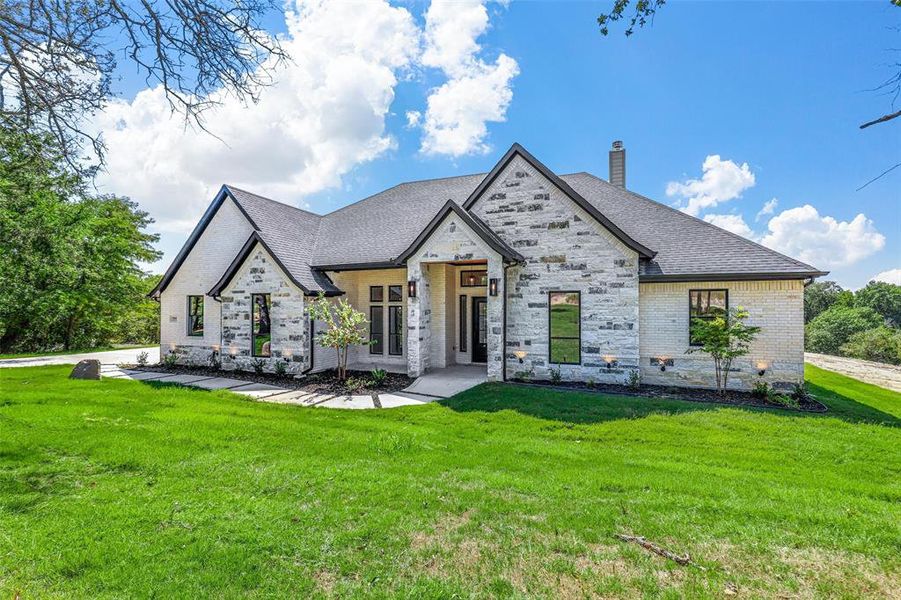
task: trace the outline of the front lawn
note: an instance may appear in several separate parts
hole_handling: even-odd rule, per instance
[[[892,596],[901,586],[901,396],[811,367],[808,374],[815,393],[832,411],[826,415],[743,409],[659,399],[640,399],[487,384],[440,404],[379,411],[341,411],[255,403],[230,394],[127,381],[69,381],[69,366],[0,370],[0,597],[143,597],[363,595],[368,596],[690,596]],[[616,532],[639,534],[677,553],[688,552],[701,567],[679,565],[613,538]]]
[[[28,353],[8,353],[4,354],[0,353],[0,360],[5,359],[10,359],[29,358],[60,355],[93,353],[140,348],[154,345],[152,344],[136,345],[128,344],[118,344],[113,346],[107,346],[85,349],[60,350]]]

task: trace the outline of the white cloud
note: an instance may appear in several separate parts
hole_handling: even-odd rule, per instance
[[[870,278],[871,281],[881,281],[897,285],[901,285],[901,268],[897,268],[884,271]]]
[[[754,221],[759,221],[761,217],[766,215],[773,214],[778,204],[778,198],[772,198],[771,200],[767,201],[757,214]]]
[[[300,201],[304,196],[340,184],[341,176],[359,164],[374,159],[395,144],[384,125],[398,80],[416,61],[421,35],[409,11],[382,2],[350,3],[314,1],[289,6],[286,12],[287,33],[282,44],[293,60],[278,68],[273,86],[263,89],[259,102],[248,107],[231,97],[223,96],[221,105],[205,113],[205,126],[225,143],[204,132],[185,129],[182,119],[172,114],[160,87],[143,90],[130,102],[114,101],[94,124],[102,130],[108,149],[108,168],[98,181],[104,189],[133,197],[156,218],[162,231],[189,231],[221,183],[229,182],[278,199]]]
[[[703,220],[723,229],[752,240],[756,238],[755,234],[746,223],[741,215],[725,214],[708,214],[703,217]]]
[[[422,115],[420,111],[407,111],[405,114],[407,121],[407,128],[414,128],[420,124]]]
[[[755,185],[755,177],[746,163],[739,165],[731,160],[722,160],[719,155],[708,155],[703,163],[702,168],[703,173],[701,179],[689,179],[682,182],[669,182],[666,189],[666,194],[671,197],[677,197],[681,201],[687,201],[679,208],[684,212],[696,216],[703,210],[738,197],[747,189]]]
[[[501,53],[493,64],[478,57],[481,47],[476,40],[487,30],[489,18],[483,1],[450,2],[445,0],[433,0],[426,13],[425,44],[422,60],[424,66],[440,69],[449,78],[444,84],[432,90],[427,100],[427,107],[423,124],[424,134],[421,149],[425,154],[444,154],[452,156],[487,152],[489,148],[485,141],[487,134],[487,123],[504,121],[512,96],[511,81],[519,72],[517,61]]]
[[[877,231],[872,221],[863,214],[859,214],[850,222],[838,221],[830,216],[821,216],[815,207],[808,205],[786,210],[772,218],[768,224],[769,231],[761,241],[764,245],[819,268],[831,268],[848,266],[882,249],[885,244],[885,237]]]

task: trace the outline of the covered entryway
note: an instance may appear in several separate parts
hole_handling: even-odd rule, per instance
[[[434,398],[448,398],[487,381],[487,373],[484,365],[456,365],[444,368],[433,369],[418,378],[407,388],[403,392]]]

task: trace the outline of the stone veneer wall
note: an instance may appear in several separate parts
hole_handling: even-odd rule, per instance
[[[252,370],[254,361],[260,358],[251,356],[251,293],[270,293],[271,343],[271,358],[261,358],[266,364],[266,371],[273,371],[276,361],[286,361],[288,373],[300,373],[309,363],[310,343],[303,292],[290,281],[267,252],[258,246],[241,268],[221,296],[222,314],[222,369]]]
[[[520,157],[516,157],[475,204],[472,210],[503,239],[526,258],[526,265],[510,267],[507,273],[508,295],[506,351],[507,377],[512,378],[525,373],[536,379],[550,379],[549,348],[549,291],[581,291],[581,365],[559,365],[565,380],[594,380],[599,382],[624,383],[632,371],[638,369],[639,347],[638,255],[620,241]],[[606,369],[605,355],[615,357],[617,368]],[[521,365],[512,352],[518,349],[528,353]]]
[[[689,347],[689,289],[728,289],[729,308],[741,306],[751,313],[746,323],[763,328],[750,347],[750,354],[735,363],[729,377],[729,388],[749,390],[759,380],[757,362],[764,362],[767,368],[763,380],[784,388],[803,379],[804,347],[803,284],[801,280],[777,281],[658,283],[641,283],[640,288],[640,325],[642,333],[640,343],[642,381],[649,384],[714,388],[715,384],[713,361],[705,353],[685,354]],[[662,357],[672,359],[673,364],[663,372],[651,362]]]
[[[502,310],[503,278],[504,270],[501,256],[492,249],[455,214],[450,213],[407,263],[407,279],[417,282],[417,298],[407,298],[407,345],[408,374],[413,377],[418,376],[430,368],[445,366],[443,362],[433,363],[433,354],[447,347],[445,336],[447,328],[444,313],[433,315],[432,295],[437,292],[442,300],[446,299],[446,267],[442,263],[450,261],[487,260],[488,278],[497,278],[499,282],[499,295],[495,297],[488,296],[488,342],[487,375],[489,380],[496,381],[502,379],[502,327],[503,319]],[[440,302],[445,309],[446,302]],[[436,338],[433,345],[433,334]]]

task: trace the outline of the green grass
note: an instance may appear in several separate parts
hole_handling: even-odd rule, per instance
[[[129,345],[124,344],[122,345],[108,346],[85,349],[61,350],[31,353],[14,353],[0,354],[0,359],[9,359],[28,358],[59,355],[74,354],[79,354],[131,349],[152,346],[155,344]]]
[[[111,380],[67,381],[69,366],[0,370],[0,598],[75,597],[393,596],[438,597],[576,596],[719,597],[734,586],[742,597],[803,596],[888,597],[901,587],[901,396],[811,367],[807,374],[817,396],[831,407],[827,416],[744,409],[657,399],[639,399],[486,384],[443,403],[380,411],[337,411],[255,403],[225,392],[207,392],[157,384]],[[679,553],[687,552],[704,568],[683,567],[612,538],[617,531],[643,535]]]

